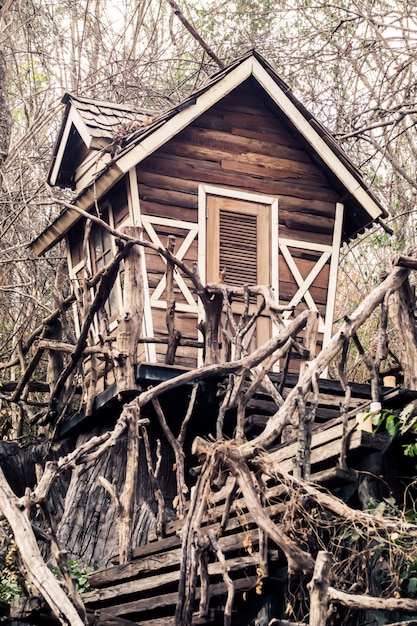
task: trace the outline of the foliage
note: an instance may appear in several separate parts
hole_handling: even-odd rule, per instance
[[[16,549],[16,544],[13,543],[6,558],[6,566],[2,568],[0,576],[0,600],[6,603],[10,603],[14,599],[23,596],[23,589],[20,580],[20,576],[16,566],[14,556]],[[82,566],[79,561],[73,560],[69,560],[67,564],[70,575],[74,582],[78,593],[82,594],[91,589],[91,587],[88,576],[94,569],[91,567]],[[63,580],[58,567],[54,566],[52,571],[58,580]]]
[[[0,600],[6,603],[10,603],[15,598],[23,596],[23,591],[21,583],[21,579],[16,561],[17,545],[13,542],[8,543],[7,549],[2,566],[0,576]],[[5,534],[2,539],[5,540]]]
[[[407,434],[416,440],[403,445],[404,456],[413,457],[417,456],[417,412],[415,403],[413,402],[405,406],[400,412],[396,412],[389,410],[384,410],[379,414],[372,417],[372,422],[376,432],[380,430],[384,429],[389,433],[392,438],[399,437],[403,437]]]
[[[386,532],[378,522],[385,517],[390,519],[397,518],[399,523],[408,520],[392,499],[388,498],[385,502],[369,502],[369,512],[375,513],[375,524],[361,522],[359,517],[350,524],[344,519],[328,511],[313,501],[304,500],[303,505],[299,504],[303,500],[294,498],[287,514],[293,523],[293,538],[316,550],[325,549],[333,554],[333,565],[330,584],[342,590],[388,597],[416,597],[417,589],[416,569],[417,563],[417,539],[400,532]],[[339,607],[328,623],[340,626],[352,626],[361,622],[356,611]],[[293,603],[290,595],[289,600],[294,610],[293,617],[302,622],[305,618],[301,602]],[[303,594],[302,588],[292,589],[292,595]],[[387,623],[381,620],[380,624]]]
[[[22,596],[23,592],[20,583],[19,583],[15,573],[12,573],[6,569],[1,572],[0,578],[0,600],[6,603],[10,603],[14,599]]]
[[[75,560],[69,560],[67,564],[69,573],[75,584],[76,589],[81,595],[92,588],[89,581],[88,575],[93,572],[93,568],[88,566],[81,565],[79,561]],[[58,580],[63,580],[61,575],[58,567],[54,565],[53,571]]]

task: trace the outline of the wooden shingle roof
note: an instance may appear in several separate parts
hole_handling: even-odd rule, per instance
[[[145,123],[151,114],[143,112],[121,104],[117,104],[75,96],[67,93],[63,98],[63,103],[70,103],[76,109],[89,131],[93,138],[103,138],[112,140],[119,127],[128,125],[130,123]]]
[[[48,176],[48,183],[52,185],[69,186],[66,171],[65,160],[71,160],[71,153],[68,149],[75,128],[88,149],[95,150],[103,150],[113,143],[118,133],[127,134],[149,123],[155,113],[150,111],[138,110],[133,107],[74,95],[65,93],[61,101],[66,105],[63,119],[58,137],[53,151],[52,160]]]

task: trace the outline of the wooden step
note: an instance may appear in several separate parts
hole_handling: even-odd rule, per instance
[[[157,595],[146,598],[134,599],[116,605],[114,604],[105,609],[106,615],[115,616],[134,615],[134,621],[147,619],[144,623],[148,624],[148,620],[152,619],[150,612],[169,607],[175,608],[177,601],[177,591],[169,593],[158,593]],[[234,581],[235,592],[245,592],[253,589],[259,579],[256,575],[241,578]],[[225,583],[221,582],[210,586],[210,598],[225,596],[227,592]],[[200,600],[200,588],[196,588],[196,601]],[[140,613],[145,614],[143,618],[140,617]]]
[[[198,613],[194,613],[192,617],[192,626],[205,626],[214,625],[223,626],[224,620],[223,612],[218,610],[210,610],[206,616],[200,616]],[[164,616],[166,617],[151,619],[147,619],[144,621],[135,622],[135,626],[173,626],[174,622],[174,617]],[[233,617],[236,612],[232,612],[232,625],[233,623]]]
[[[142,615],[146,614],[146,624],[153,625],[150,612],[158,622],[161,611],[174,611],[177,600],[177,593],[180,570],[181,550],[180,539],[175,533],[170,536],[152,544],[136,548],[133,552],[134,560],[126,565],[119,565],[91,574],[89,578],[91,585],[97,588],[83,595],[87,608],[97,611],[104,611],[110,615],[132,618],[142,624]],[[219,545],[227,561],[228,572],[233,580],[236,592],[252,589],[258,580],[257,569],[260,565],[256,550],[259,543],[259,532],[255,520],[249,511],[243,512],[234,510],[223,536],[218,539]],[[215,561],[208,565],[211,598],[222,597],[227,594],[227,589],[222,579],[222,571],[219,563]],[[222,504],[218,504],[216,514],[211,509],[206,529],[215,532],[220,526]],[[285,506],[277,502],[273,506],[267,507],[272,519],[278,519],[285,510]],[[271,503],[282,493],[282,487],[275,486],[269,490]],[[269,563],[282,557],[280,552],[274,549],[269,552]]]
[[[162,593],[163,588],[171,586],[178,583],[179,575],[179,568],[167,573],[154,572],[154,576],[141,576],[135,579],[124,583],[120,583],[83,594],[83,600],[91,609],[98,605],[102,605],[106,604],[110,601],[119,600],[128,596],[133,596],[137,594],[144,595],[148,592],[157,589]],[[238,572],[244,570],[256,568],[256,559],[250,555],[249,556],[232,558],[227,560],[228,569],[229,573]],[[208,565],[209,576],[213,577],[217,576],[221,576],[221,568],[220,563],[215,562]],[[180,563],[177,558],[177,565]]]

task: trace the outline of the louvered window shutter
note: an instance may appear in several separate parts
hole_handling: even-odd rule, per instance
[[[230,285],[239,286],[247,284],[253,285],[258,283],[257,270],[257,218],[256,214],[251,215],[228,211],[220,209],[219,216],[219,268],[221,273],[225,268],[225,282]]]
[[[244,199],[207,195],[206,252],[206,282],[220,282],[225,268],[224,281],[227,285],[241,287],[245,285],[269,285],[271,281],[271,205]],[[261,315],[253,328],[253,334],[249,333],[246,338],[253,346],[260,346],[271,337],[271,326],[269,318]],[[233,299],[233,310],[238,315],[244,311],[244,297],[235,295]],[[253,313],[261,303],[259,298],[252,296],[250,309]]]
[[[225,282],[232,286],[270,284],[271,268],[270,235],[270,206],[253,202],[237,199],[208,196],[207,201],[207,216],[206,273],[208,282],[218,282],[225,268]]]

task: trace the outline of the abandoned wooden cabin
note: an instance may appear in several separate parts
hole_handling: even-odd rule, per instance
[[[320,312],[319,343],[326,343],[331,337],[340,246],[386,214],[357,170],[334,142],[330,134],[307,112],[286,85],[260,56],[253,51],[214,76],[207,85],[175,108],[159,116],[140,113],[123,106],[65,95],[66,109],[49,176],[49,183],[76,190],[75,205],[105,219],[115,230],[127,225],[141,227],[143,237],[165,250],[168,236],[175,236],[175,255],[191,267],[196,263],[203,284],[222,281],[232,286],[271,285],[276,303],[288,308],[283,317],[291,317],[292,311],[307,307]],[[43,254],[65,236],[67,243],[70,274],[73,284],[98,271],[116,252],[116,240],[98,226],[93,225],[85,255],[83,247],[86,220],[69,207],[32,243],[35,254]],[[149,363],[165,363],[168,332],[166,322],[166,261],[154,250],[145,249],[141,270],[145,291],[143,336],[157,338],[156,343],[145,343],[139,361]],[[175,323],[178,339],[174,364],[188,368],[202,362],[198,324],[202,315],[201,304],[186,276],[174,271]],[[260,346],[271,334],[272,326],[262,315],[244,343]],[[122,279],[118,277],[107,306],[110,328],[115,327],[121,300]]]
[[[66,108],[49,175],[49,184],[74,190],[75,198],[32,244],[34,252],[41,256],[65,237],[71,283],[77,296],[75,314],[78,333],[82,332],[86,312],[85,293],[94,299],[98,282],[91,281],[121,251],[113,230],[151,242],[136,256],[136,285],[141,285],[143,300],[135,310],[141,325],[130,347],[135,383],[121,383],[113,361],[107,357],[93,363],[93,349],[84,363],[85,403],[59,424],[59,437],[78,434],[85,439],[111,423],[138,391],[208,363],[224,363],[254,351],[278,333],[270,312],[278,312],[285,326],[304,308],[318,312],[318,329],[310,355],[318,352],[331,340],[340,246],[387,215],[363,178],[323,126],[304,107],[258,52],[250,52],[212,77],[206,85],[176,107],[161,114],[137,111],[129,107],[65,94]],[[163,539],[150,543],[155,523],[154,493],[145,469],[140,470],[132,563],[111,567],[93,576],[94,590],[87,597],[87,607],[140,624],[168,624],[172,621],[178,577],[180,539],[175,533],[183,522],[166,520]],[[98,475],[122,476],[115,448],[112,467],[108,460],[92,476],[87,472],[63,512],[61,537],[69,553],[97,567],[108,567],[118,547],[110,540],[109,499],[102,487],[91,488]],[[352,479],[351,468],[360,466],[367,451],[385,448],[386,442],[357,429],[345,452],[344,467],[336,471],[341,451],[342,430],[339,405],[345,395],[339,382],[321,379],[311,469],[319,483],[341,486]],[[120,314],[124,309],[123,290],[131,276],[127,256],[95,317],[88,344],[120,348]],[[252,592],[258,580],[256,561],[249,553],[242,557],[242,546],[249,531],[255,544],[257,535],[251,526],[240,527],[237,514],[221,541],[238,591]],[[215,435],[221,378],[213,376],[199,389],[196,416],[190,427],[188,449],[194,436]],[[245,408],[245,435],[250,438],[259,433],[276,409],[275,394],[263,388]],[[161,439],[164,452],[161,487],[167,502],[177,494],[171,469],[174,459],[156,421],[154,406],[143,410],[150,417],[152,442]],[[160,398],[163,410],[174,431],[188,409],[190,383]],[[236,623],[249,624],[258,614],[259,624],[283,615],[281,592],[275,597],[269,592],[262,608],[255,597],[247,616],[236,618]],[[194,623],[222,623],[221,611],[226,593],[219,566],[212,564],[210,571],[213,606],[207,616],[196,618]],[[269,378],[284,397],[295,383],[304,358],[294,351],[287,369],[280,360]],[[83,513],[76,522],[70,518],[79,505],[80,489],[94,492],[94,527],[103,526],[103,538],[92,545]],[[352,420],[371,400],[368,385],[353,385],[349,416]],[[290,471],[296,444],[280,446],[277,441],[273,453]],[[270,549],[271,585],[282,577],[282,555]],[[395,408],[404,401],[399,390],[384,389],[385,403]],[[239,337],[238,317],[256,312],[254,324]],[[206,291],[199,291],[181,264],[194,269]],[[209,524],[220,524],[222,501],[220,495]],[[218,303],[214,321],[206,318],[211,303]],[[99,217],[111,227],[107,231],[94,217]],[[273,484],[267,498],[278,497]],[[178,263],[171,263],[168,252],[175,254]],[[196,460],[186,458],[187,471]]]

